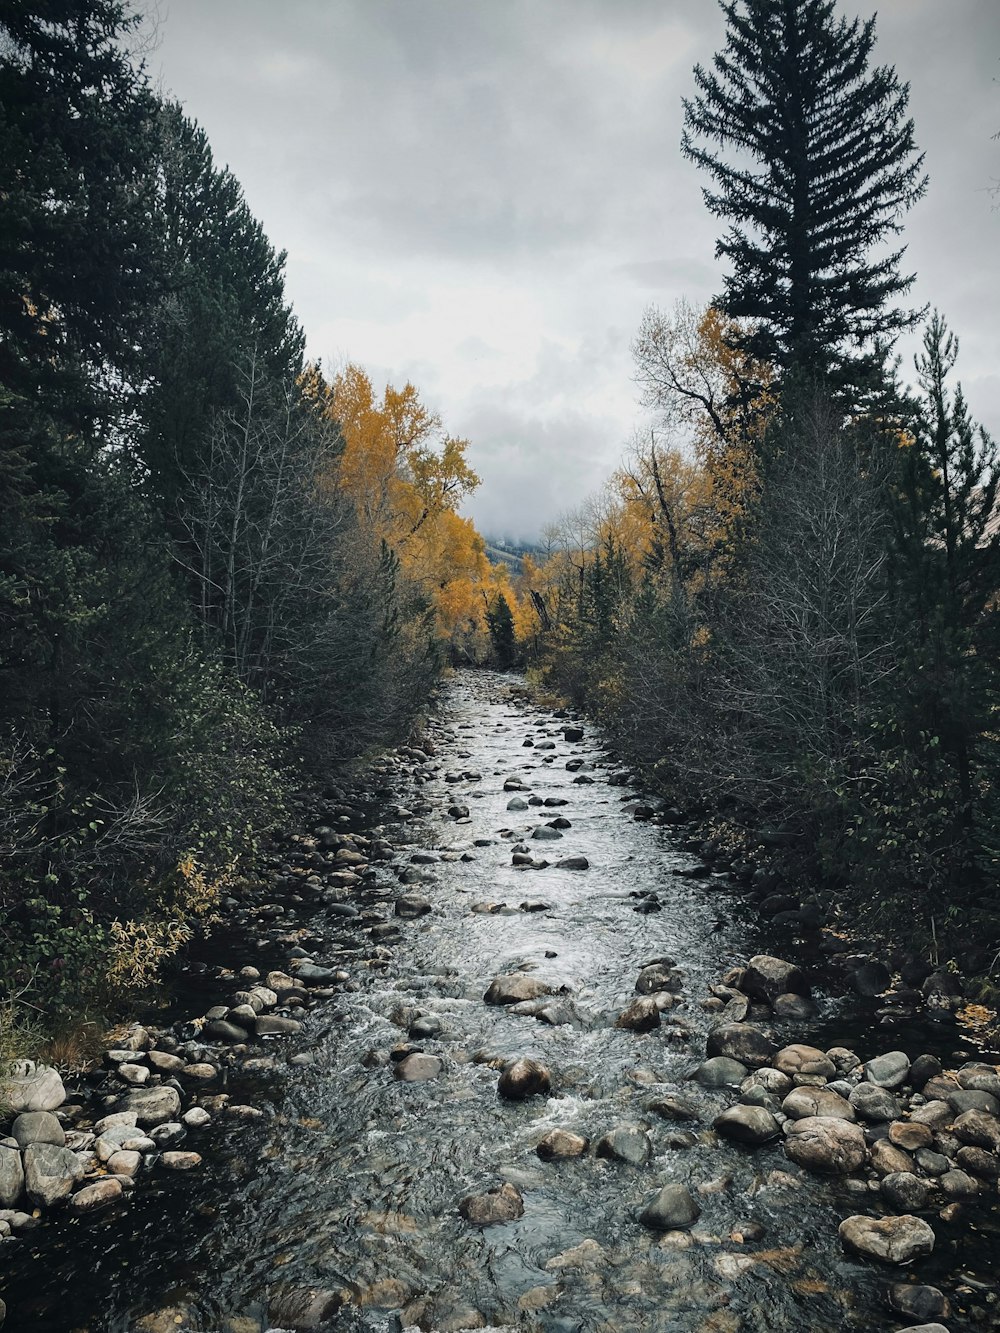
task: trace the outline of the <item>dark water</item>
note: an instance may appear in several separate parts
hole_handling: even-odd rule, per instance
[[[426,1329],[491,1325],[541,1330],[701,1330],[705,1333],[899,1328],[884,1302],[885,1280],[906,1275],[845,1258],[835,1234],[842,1216],[877,1209],[843,1183],[799,1176],[778,1146],[748,1151],[704,1133],[690,1148],[668,1147],[675,1126],[645,1109],[668,1092],[698,1102],[705,1126],[731,1099],[685,1081],[702,1056],[709,1019],[698,1004],[728,967],[764,947],[821,966],[809,943],[763,935],[743,899],[720,878],[704,883],[673,873],[692,863],[668,830],[633,821],[590,726],[584,744],[566,743],[557,718],[522,701],[508,677],[465,674],[450,682],[436,734],[438,774],[424,784],[387,772],[380,779],[400,805],[431,808],[410,822],[384,825],[403,865],[414,850],[474,854],[422,867],[435,882],[409,889],[433,900],[433,915],[402,924],[389,961],[374,959],[364,929],[320,917],[309,924],[346,947],[317,952],[317,960],[342,965],[357,984],[314,1009],[301,1036],[279,1046],[275,1069],[231,1078],[228,1092],[267,1111],[261,1122],[220,1119],[195,1143],[206,1159],[198,1174],[145,1176],[122,1210],[73,1220],[53,1218],[20,1243],[0,1246],[0,1288],[10,1308],[5,1331],[120,1333],[133,1329],[249,1333],[266,1328],[268,1295],[284,1286],[343,1291],[352,1301],[330,1327],[393,1330],[398,1309]],[[918,1273],[953,1294],[952,1331],[983,1326],[1000,1253],[994,1195],[951,1225],[930,1214],[938,1245]],[[815,1021],[777,1026],[778,1039],[849,1045],[864,1057],[889,1049],[978,1054],[952,1021],[886,1025],[869,1001],[840,1001],[822,993]],[[644,961],[670,954],[685,972],[683,1018],[694,1029],[686,1044],[661,1031],[641,1036],[613,1028]],[[651,1164],[637,1168],[592,1157],[543,1165],[533,1148],[556,1125],[596,1138],[619,1123],[648,1124],[655,1151]],[[546,983],[566,987],[575,1021],[554,1027],[482,1003],[490,978],[529,965]],[[416,1012],[438,1016],[444,1030],[417,1045],[444,1058],[444,1075],[428,1084],[401,1085],[383,1061]],[[640,1227],[635,1216],[661,1183],[686,1182],[703,1211],[690,1236],[659,1236]],[[528,842],[538,857],[588,856],[588,872],[514,869],[505,828],[523,833],[556,814],[572,821],[560,842]],[[457,1201],[508,1180],[524,1194],[523,1219],[481,1231],[460,1220]],[[535,1056],[553,1071],[553,1096],[518,1104],[498,1099],[496,1060]],[[513,775],[538,795],[566,798],[565,808],[509,813],[502,782]],[[218,936],[215,961],[235,968],[261,960],[233,937]],[[397,876],[385,867],[366,898],[390,917]],[[663,910],[640,916],[633,892],[657,891]],[[576,785],[565,761],[586,758],[594,785]],[[476,915],[470,908],[480,901],[505,902],[510,912]],[[471,822],[458,824],[445,813],[454,801],[469,805]],[[291,1067],[286,1058],[304,1048],[316,1053],[313,1066]],[[482,778],[446,784],[444,773],[465,770]],[[764,1231],[754,1243],[733,1239],[755,1223]],[[518,911],[521,902],[545,902],[544,912]]]

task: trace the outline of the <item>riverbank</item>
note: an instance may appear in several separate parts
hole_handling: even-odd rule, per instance
[[[196,950],[157,1014],[144,1023],[148,1042],[71,1087],[72,1133],[95,1134],[97,1116],[145,1088],[174,1088],[183,1112],[161,1123],[181,1123],[188,1137],[168,1151],[196,1151],[203,1161],[186,1173],[162,1163],[163,1150],[121,1148],[142,1159],[120,1200],[76,1215],[68,1205],[45,1214],[41,1224],[2,1248],[9,1328],[896,1328],[903,1320],[889,1293],[915,1270],[953,1309],[946,1328],[992,1327],[990,1246],[982,1247],[996,1218],[996,1182],[964,1170],[956,1134],[948,1169],[967,1173],[976,1193],[953,1200],[914,1159],[924,1205],[901,1215],[915,1217],[933,1232],[936,1246],[910,1268],[848,1257],[838,1230],[847,1218],[891,1213],[877,1165],[896,1122],[859,1114],[857,1090],[876,1056],[901,1055],[885,1091],[908,1126],[921,1107],[947,1098],[929,1097],[913,1084],[929,1067],[986,1064],[973,1033],[956,1026],[950,1012],[885,1015],[875,1001],[838,987],[845,973],[790,922],[760,921],[739,882],[684,846],[650,799],[629,786],[589,725],[524,703],[517,682],[459,672],[420,746],[405,747],[371,767],[362,784],[299,800],[297,824],[263,867],[264,881],[232,904],[224,926]],[[854,1146],[848,1170],[818,1174],[786,1152],[786,1126],[810,1119],[784,1103],[824,1093]],[[748,961],[763,953],[797,968],[812,995],[753,993]],[[768,1130],[754,1147],[728,1136],[722,1118],[736,1107]],[[661,1228],[641,1219],[660,1198],[698,1216]],[[858,1060],[782,1071],[797,1049],[832,1062],[835,1049]],[[164,1055],[214,1071],[200,1088],[190,1074],[158,1067]],[[503,977],[520,988],[512,1003],[483,1003]],[[519,1059],[543,1067],[537,1084],[510,1070]],[[201,1127],[184,1125],[184,1114],[199,1106],[210,1117]],[[128,1084],[124,1064],[150,1070],[140,1085]],[[737,1061],[713,1086],[714,1060]],[[550,1146],[584,1142],[578,1156]],[[539,1090],[510,1100],[501,1088]]]

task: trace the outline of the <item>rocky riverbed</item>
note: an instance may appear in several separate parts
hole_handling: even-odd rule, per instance
[[[1000,1091],[997,1058],[955,1014],[962,1006],[960,982],[911,960],[901,975],[759,866],[725,864],[670,811],[638,792],[587,723],[531,705],[513,678],[462,672],[450,682],[421,739],[374,764],[359,781],[301,797],[291,829],[157,1008],[121,1034],[96,1067],[75,1079],[29,1069],[5,1093],[11,1108],[0,1125],[0,1288],[8,1331],[255,1333],[273,1329],[701,1330],[998,1329]]]

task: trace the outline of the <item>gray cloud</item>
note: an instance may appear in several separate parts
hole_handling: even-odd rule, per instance
[[[702,205],[699,174],[680,157],[681,97],[691,91],[691,66],[709,61],[723,34],[722,14],[711,0],[362,0],[169,0],[153,67],[208,131],[220,161],[230,164],[275,244],[288,250],[288,288],[317,357],[360,360],[378,380],[411,377],[452,430],[468,435],[484,485],[469,511],[487,526],[526,536],[610,472],[639,412],[628,348],[646,302],[705,301],[722,285],[713,250],[718,226]],[[1000,62],[1000,5],[994,0],[881,0],[878,56],[910,81],[917,140],[926,151],[932,187],[906,222],[907,264],[918,274],[913,303],[939,305],[962,340],[961,372],[974,411],[1000,432],[1000,337],[995,316],[1000,222],[987,188],[1000,177]],[[858,0],[841,0],[844,12],[870,13]]]

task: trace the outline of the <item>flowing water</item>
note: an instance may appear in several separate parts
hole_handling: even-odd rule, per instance
[[[701,1057],[710,1020],[699,1004],[728,967],[763,947],[820,967],[820,956],[790,938],[764,938],[738,890],[723,875],[700,880],[677,874],[694,863],[669,829],[636,821],[627,807],[635,793],[606,781],[613,770],[591,726],[582,744],[565,741],[562,720],[522,699],[510,677],[460,672],[447,686],[438,716],[433,778],[390,777],[371,813],[406,865],[412,853],[432,851],[446,858],[421,866],[429,882],[407,890],[430,898],[433,913],[401,924],[389,960],[375,958],[363,925],[320,914],[308,923],[327,943],[316,959],[346,967],[355,984],[312,1010],[302,1034],[283,1043],[274,1069],[232,1075],[229,1093],[266,1111],[257,1122],[220,1118],[196,1144],[206,1160],[199,1174],[146,1176],[121,1211],[47,1222],[21,1242],[0,1247],[0,1288],[10,1309],[6,1331],[121,1333],[136,1327],[248,1333],[268,1327],[268,1298],[279,1288],[342,1289],[352,1300],[330,1327],[389,1331],[410,1322],[441,1330],[489,1325],[541,1330],[821,1330],[898,1328],[884,1301],[886,1272],[843,1256],[836,1234],[841,1217],[869,1210],[869,1199],[840,1183],[800,1175],[776,1145],[750,1150],[716,1140],[706,1126],[733,1098],[686,1081]],[[778,1040],[849,1045],[863,1057],[893,1048],[978,1054],[949,1021],[886,1029],[868,1002],[837,1000],[819,990],[816,1019],[777,1026]],[[939,1243],[918,1274],[983,1305],[993,1287],[998,1220],[992,1208],[980,1204],[961,1225],[934,1221]],[[643,964],[667,954],[685,973],[680,1016],[690,1033],[669,1024],[645,1036],[614,1028]],[[547,1129],[564,1126],[595,1140],[618,1124],[647,1124],[654,1158],[641,1167],[594,1157],[542,1163],[534,1148]],[[564,1023],[551,1025],[482,1002],[491,977],[519,969],[561,988]],[[654,1234],[636,1216],[661,1183],[688,1183],[703,1210],[691,1233]],[[444,1059],[441,1077],[412,1085],[394,1079],[389,1054],[421,1014],[440,1021],[439,1034],[413,1044]],[[524,1217],[504,1225],[476,1229],[458,1216],[458,1201],[508,1180],[524,1195]],[[552,1071],[552,1095],[512,1104],[497,1097],[498,1062],[525,1054]],[[587,856],[589,870],[514,868],[511,843],[556,814],[571,821],[559,842],[527,842],[537,857]],[[703,1117],[692,1136],[647,1109],[668,1093],[695,1101]],[[401,890],[392,867],[381,867],[360,898],[387,916]],[[510,776],[540,797],[566,800],[561,807],[508,811]],[[219,936],[214,960],[236,968],[251,960],[249,941]],[[637,893],[656,893],[661,911],[637,913]],[[417,817],[396,823],[383,813],[400,805],[417,809]],[[286,1058],[306,1048],[316,1057],[310,1066],[291,1066]],[[949,1329],[983,1327],[956,1311]],[[470,808],[468,822],[448,816],[456,801]],[[583,758],[586,785],[565,765]],[[472,911],[483,902],[507,904],[502,911]],[[454,772],[480,775],[446,783]]]

